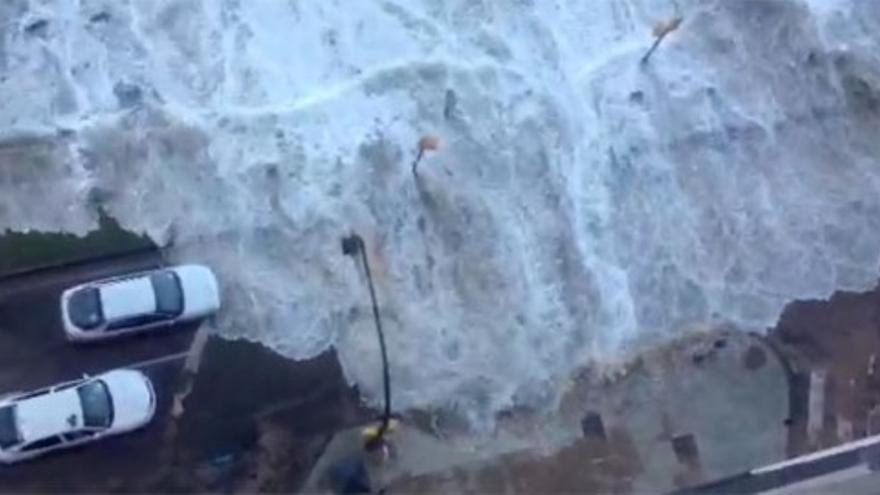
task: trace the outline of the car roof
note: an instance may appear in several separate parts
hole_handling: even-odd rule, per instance
[[[22,440],[26,443],[62,433],[75,429],[83,425],[82,408],[76,388],[72,387],[59,392],[45,394],[16,402],[16,417]]]
[[[156,302],[153,287],[148,274],[139,277],[108,283],[99,287],[102,308],[105,319],[109,321],[135,316],[154,313],[156,309]]]

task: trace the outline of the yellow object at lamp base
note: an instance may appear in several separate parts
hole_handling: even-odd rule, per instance
[[[364,427],[361,431],[362,437],[365,439],[369,439],[374,438],[378,436],[381,429],[381,422],[376,424]],[[385,433],[393,433],[399,425],[399,421],[395,419],[390,419]]]

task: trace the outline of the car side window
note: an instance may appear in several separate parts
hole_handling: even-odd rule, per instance
[[[145,325],[152,323],[168,320],[169,317],[162,315],[151,314],[149,315],[141,315],[134,317],[117,320],[110,323],[107,327],[107,331],[123,330],[129,328]]]
[[[61,443],[61,438],[57,435],[38,440],[33,442],[26,445],[22,448],[22,451],[27,451],[38,450],[52,447]]]
[[[75,441],[93,436],[96,432],[89,430],[79,430],[77,431],[70,432],[63,434],[64,439],[69,442]]]

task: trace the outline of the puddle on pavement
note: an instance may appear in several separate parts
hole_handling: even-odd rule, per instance
[[[301,484],[326,444],[337,431],[364,423],[374,418],[376,413],[361,406],[358,391],[346,383],[335,352],[326,352],[310,360],[292,361],[277,354],[262,345],[242,340],[230,341],[212,335],[205,346],[200,365],[190,391],[183,403],[183,414],[179,418],[173,442],[177,467],[192,467],[183,470],[198,477],[197,486],[212,489],[227,483],[249,491],[270,487],[293,489]]]
[[[180,420],[179,445],[195,460],[205,460],[241,452],[254,446],[257,440],[261,421],[284,426],[286,431],[295,436],[331,435],[337,431],[373,418],[360,404],[358,393],[345,380],[335,352],[326,352],[310,360],[292,361],[277,354],[259,344],[241,340],[231,341],[212,336],[207,343],[191,391],[184,401],[184,412]]]

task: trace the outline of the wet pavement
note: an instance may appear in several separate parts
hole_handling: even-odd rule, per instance
[[[613,377],[587,370],[575,380],[557,410],[550,414],[522,411],[504,417],[491,438],[481,440],[432,434],[405,425],[402,433],[392,435],[394,455],[378,468],[369,468],[376,489],[384,487],[395,493],[661,493],[741,472],[785,457],[789,408],[787,370],[773,350],[761,339],[742,332],[717,332],[692,336],[640,355],[629,367]],[[356,431],[340,433],[317,468],[326,470],[357,445]]]
[[[61,291],[73,285],[93,279],[159,267],[163,263],[157,252],[114,258],[94,263],[79,264],[66,268],[0,280],[0,364],[0,390],[32,389],[49,384],[134,363],[149,361],[186,352],[196,324],[177,326],[167,331],[91,345],[73,345],[65,339],[61,325],[59,303]]]
[[[8,234],[0,237],[0,251],[8,255],[0,271],[0,393],[29,390],[121,367],[137,367],[152,379],[157,395],[156,417],[141,430],[16,465],[0,467],[0,493],[41,492],[144,492],[292,490],[300,486],[333,433],[376,416],[360,405],[358,392],[347,384],[333,351],[302,362],[289,361],[260,345],[242,341],[231,342],[210,336],[210,322],[188,324],[152,334],[87,345],[73,345],[65,340],[61,326],[59,300],[62,290],[85,281],[155,268],[165,264],[160,251],[141,238],[120,230],[107,218],[100,229],[83,238],[54,234]]]
[[[173,455],[167,472],[149,488],[164,491],[176,489],[260,491],[278,489],[291,492],[300,486],[323,449],[335,432],[374,417],[374,413],[361,407],[357,391],[346,384],[335,354],[330,351],[310,360],[295,362],[284,358],[257,344],[244,341],[229,341],[213,337],[208,341],[190,392],[183,402],[183,413],[175,423],[176,433],[171,445]]]
[[[62,290],[82,281],[158,267],[163,263],[157,252],[140,252],[0,279],[0,393],[32,389],[119,367],[138,367],[153,380],[158,399],[156,415],[148,426],[138,431],[65,452],[53,454],[22,464],[0,467],[0,492],[106,492],[181,491],[282,488],[289,490],[299,486],[334,431],[359,423],[375,414],[360,407],[357,391],[347,385],[335,355],[330,352],[303,362],[292,362],[257,344],[209,337],[201,352],[200,363],[176,416],[171,411],[184,382],[182,373],[198,323],[181,326],[161,332],[93,345],[72,345],[63,338],[58,302]]]
[[[59,300],[61,292],[72,285],[89,280],[161,266],[162,261],[157,251],[153,251],[54,268],[0,279],[0,393],[30,390],[122,367],[135,367],[145,372],[153,382],[157,393],[157,419],[167,415],[178,375],[197,324],[178,326],[165,331],[112,342],[90,345],[73,345],[64,338],[60,319]],[[13,466],[0,466],[0,485],[4,492],[39,491],[81,491],[112,490],[141,473],[144,467],[157,461],[164,423],[159,419],[151,422],[142,430]]]

